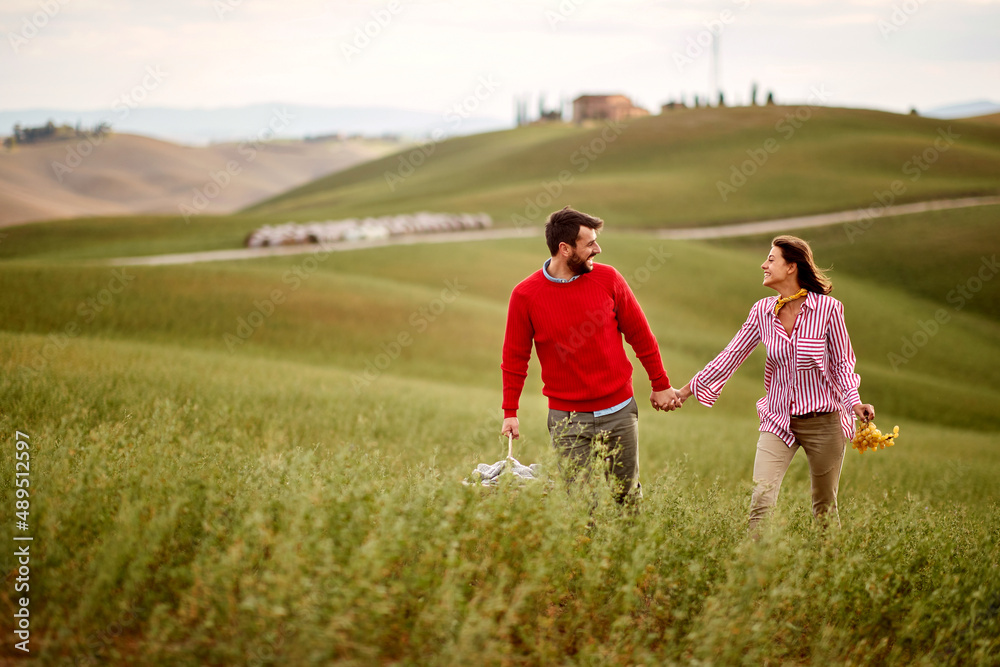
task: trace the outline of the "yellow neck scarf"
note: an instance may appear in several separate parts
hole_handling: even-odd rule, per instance
[[[808,292],[804,287],[794,294],[788,297],[779,297],[774,308],[774,314],[777,315],[782,307],[788,303],[795,300],[806,296]]]

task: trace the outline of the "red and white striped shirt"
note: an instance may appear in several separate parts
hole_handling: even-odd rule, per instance
[[[745,323],[724,350],[691,380],[691,389],[701,404],[711,407],[718,398],[726,382],[761,341],[766,346],[765,381],[766,395],[757,402],[760,430],[774,433],[790,446],[796,441],[790,429],[790,415],[814,412],[840,411],[845,437],[850,438],[853,430],[853,406],[861,403],[858,388],[861,380],[854,370],[856,360],[843,316],[843,304],[832,297],[809,292],[794,323],[792,334],[788,334],[774,311],[778,296],[764,298],[754,304]]]

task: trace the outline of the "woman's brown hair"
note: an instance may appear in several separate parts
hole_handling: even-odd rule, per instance
[[[831,282],[823,270],[816,265],[811,248],[807,242],[800,238],[789,235],[776,236],[772,241],[772,246],[779,248],[785,261],[797,265],[798,277],[799,284],[809,291],[825,295],[830,293],[833,287]]]

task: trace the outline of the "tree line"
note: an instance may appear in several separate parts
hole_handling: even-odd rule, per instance
[[[36,127],[23,127],[18,123],[13,126],[12,135],[4,140],[4,146],[8,149],[20,144],[32,144],[47,141],[83,138],[90,136],[100,137],[112,130],[110,124],[102,121],[89,130],[82,128],[79,122],[75,127],[64,124],[58,126],[51,120],[44,125]]]

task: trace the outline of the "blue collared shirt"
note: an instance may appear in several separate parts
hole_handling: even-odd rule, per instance
[[[593,413],[595,417],[599,417],[604,416],[615,413],[623,409],[630,404],[633,399],[632,396],[621,403],[606,409],[595,411]]]
[[[571,282],[579,278],[580,274],[576,275],[569,279],[562,279],[553,277],[548,271],[548,268],[551,261],[551,257],[544,262],[542,269],[544,276],[550,281],[557,283],[566,283]]]

